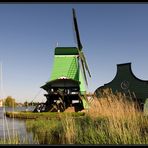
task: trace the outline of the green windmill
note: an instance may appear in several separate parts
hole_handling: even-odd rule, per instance
[[[87,80],[86,71],[87,71],[89,76],[91,77],[91,75],[82,49],[83,47],[81,43],[80,38],[78,27],[75,10],[73,9],[72,8],[73,15],[73,19],[75,31],[77,42],[77,47],[57,47],[55,48],[54,57],[54,63],[50,79],[45,85],[44,85],[40,87],[47,91],[47,95],[46,93],[45,95],[47,99],[46,103],[42,103],[37,106],[34,111],[39,111],[37,110],[44,111],[51,111],[55,112],[59,111],[62,112],[69,107],[74,107],[76,112],[86,108],[87,106],[88,108],[88,103],[86,97],[86,87],[88,84]]]

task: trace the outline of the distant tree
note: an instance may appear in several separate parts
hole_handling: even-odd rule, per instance
[[[5,100],[5,106],[11,107],[15,107],[16,105],[15,99],[10,96],[8,96]]]
[[[24,104],[24,106],[28,107],[27,106],[29,105],[27,101],[25,101]]]
[[[32,106],[32,102],[28,102],[28,106]]]
[[[36,102],[30,101],[32,102],[25,101],[23,104],[23,106],[27,107],[30,106],[35,106],[39,103],[37,102]]]
[[[37,102],[31,102],[32,107],[33,106],[35,106],[39,103]]]
[[[29,102],[25,101],[24,104],[24,106],[27,106],[25,107],[30,106],[34,106],[38,103],[34,102]]]

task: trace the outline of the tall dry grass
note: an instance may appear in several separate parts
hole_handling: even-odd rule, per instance
[[[63,145],[65,143],[71,144],[75,143],[76,131],[75,119],[70,115],[69,117],[66,113],[64,117],[63,115],[64,119],[64,121],[62,117],[61,120],[61,121],[63,129],[63,136],[61,137],[63,137],[62,141]]]
[[[62,114],[64,113],[56,113],[59,115],[59,119],[54,118],[49,120],[40,120],[42,119],[28,121],[28,126],[30,131],[32,131],[34,135],[38,140],[40,144],[148,144],[148,117],[143,115],[139,108],[137,108],[137,104],[130,98],[128,98],[124,95],[120,93],[114,94],[110,91],[106,90],[103,94],[101,98],[94,97],[93,101],[90,104],[90,109],[86,112],[84,116],[72,116],[72,113],[66,114],[68,113]]]
[[[60,128],[57,127],[56,129],[58,134],[61,135],[61,141],[60,139],[61,144],[148,144],[148,118],[144,116],[143,115],[143,114],[137,105],[136,101],[135,103],[131,98],[128,98],[124,95],[120,93],[114,94],[109,90],[108,89],[103,92],[102,96],[103,97],[98,99],[94,97],[93,102],[91,102],[90,107],[88,111],[84,117],[75,118],[73,117],[69,114],[65,114],[65,116],[61,116],[60,120],[61,124]],[[62,131],[62,133],[61,133],[57,131]]]
[[[106,129],[108,129],[108,133],[112,139],[111,143],[115,143],[132,144],[139,144],[148,143],[148,118],[144,116],[137,104],[137,103],[132,100],[131,98],[127,98],[124,94],[119,93],[115,94],[113,94],[111,90],[107,89],[103,91],[102,98],[98,98],[94,97],[93,101],[91,102],[91,106],[88,113],[87,114],[92,118],[102,117],[107,118],[108,122],[108,124],[106,124]]]
[[[90,105],[89,111],[89,115],[92,116],[105,116],[110,117],[114,119],[121,118],[134,118],[141,114],[140,110],[139,110],[137,105],[131,98],[127,98],[124,94],[119,93],[113,94],[111,90],[107,89],[103,91],[102,97],[99,98],[93,97],[93,100]]]

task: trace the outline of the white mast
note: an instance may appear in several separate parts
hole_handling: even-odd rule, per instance
[[[3,88],[2,75],[2,63],[0,63],[0,96],[3,101],[2,100],[3,103],[2,104],[4,105],[4,101]],[[3,132],[4,138],[3,136],[4,140],[4,144],[5,144],[5,140],[6,136],[5,131],[5,115],[3,115]],[[3,114],[5,112],[5,108],[3,106]]]
[[[4,96],[3,95],[3,88],[2,75],[2,63],[0,63],[0,97],[2,100]]]
[[[7,129],[9,141],[10,141],[10,136],[9,129],[7,121],[5,114],[6,110],[5,109],[5,96],[3,86],[3,77],[2,72],[3,74],[2,69],[2,62],[0,62],[0,94],[1,96],[0,97],[2,97],[3,103],[3,129],[4,141],[4,145],[6,141],[6,133],[5,132],[7,131],[4,131]],[[6,125],[6,129],[5,128]]]

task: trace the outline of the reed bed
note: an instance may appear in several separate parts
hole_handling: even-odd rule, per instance
[[[123,95],[118,92],[116,95],[109,91],[106,91],[99,100],[98,98],[94,97],[93,101],[91,102],[89,110],[85,112],[85,116],[81,116],[76,118],[71,115],[70,113],[59,116],[59,120],[54,119],[48,120],[41,120],[39,119],[35,121],[31,120],[27,122],[27,127],[28,131],[33,133],[35,139],[36,137],[40,144],[148,144],[148,117],[143,115],[143,114],[137,106],[137,104],[130,99]]]
[[[133,144],[131,145],[138,144],[148,144],[148,116],[145,116],[138,106],[136,102],[131,99],[120,93],[114,94],[109,90],[105,90],[100,98],[93,97],[93,101],[91,102],[88,110],[84,112],[76,113],[71,112],[59,113],[41,113],[21,112],[21,117],[23,117],[26,119],[26,123],[27,131],[33,135],[32,140],[27,136],[22,137],[16,133],[16,134],[11,137],[4,139],[0,139],[0,144],[12,144],[10,145],[17,144],[76,144],[74,145],[81,144],[101,144],[105,145],[112,144]],[[8,114],[13,117],[17,115],[12,114]]]

